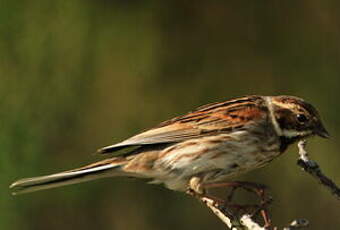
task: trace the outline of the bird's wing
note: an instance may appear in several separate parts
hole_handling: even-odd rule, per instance
[[[241,99],[219,103],[209,104],[185,115],[166,121],[151,129],[134,136],[122,142],[99,149],[98,152],[103,153],[113,152],[127,147],[167,143],[173,143],[183,141],[189,139],[221,133],[229,133],[243,127],[249,123],[254,121],[258,118],[264,117],[263,107],[258,106],[258,101],[253,98],[251,100],[247,98],[241,98]]]

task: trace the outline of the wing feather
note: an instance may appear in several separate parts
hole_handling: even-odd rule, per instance
[[[106,153],[116,151],[129,146],[136,146],[156,144],[178,142],[183,140],[192,138],[200,136],[200,130],[190,127],[185,127],[177,128],[178,125],[172,125],[148,130],[132,137],[122,142],[109,146],[99,149],[98,152],[102,153]]]
[[[229,133],[234,130],[239,129],[259,118],[264,117],[264,107],[259,106],[263,100],[262,97],[247,97],[236,100],[211,104],[207,106],[198,108],[198,109],[185,115],[166,121],[151,129],[136,135],[122,142],[99,149],[98,152],[103,153],[113,152],[127,147],[180,142],[188,139],[211,135],[218,133]]]

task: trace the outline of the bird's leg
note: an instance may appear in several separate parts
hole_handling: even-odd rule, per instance
[[[235,181],[231,182],[214,183],[210,183],[201,185],[202,189],[219,188],[225,187],[229,187],[237,189],[238,188],[242,188],[245,190],[256,193],[258,195],[262,193],[262,191],[268,188],[264,185],[251,182]]]
[[[267,186],[260,184],[249,182],[238,182],[236,183],[240,183],[242,188],[248,191],[253,192],[258,195],[258,196],[260,199],[260,205],[259,205],[257,210],[253,213],[253,215],[257,214],[259,212],[261,215],[263,219],[265,225],[263,226],[266,228],[270,228],[271,224],[271,220],[269,215],[268,208],[269,204],[272,202],[272,198],[269,196],[267,196],[266,192]]]
[[[234,182],[213,183],[212,183],[200,185],[200,189],[203,190],[214,188],[219,188],[226,187],[231,188],[230,194],[228,196],[226,201],[231,202],[234,194],[237,189],[241,188],[249,192],[255,193],[260,199],[261,199],[262,203],[267,203],[267,197],[265,191],[268,188],[264,185],[251,182],[234,181]]]
[[[266,190],[260,190],[259,193],[259,195],[261,199],[261,203],[258,210],[256,210],[253,214],[254,216],[257,212],[261,212],[260,213],[263,219],[265,225],[264,226],[266,229],[271,227],[271,219],[269,215],[268,208],[268,207],[272,201],[272,199],[270,196],[266,196],[265,191]]]
[[[238,188],[239,187],[231,187],[231,189],[228,196],[227,195],[227,200],[225,200],[229,203],[231,203],[232,200],[235,192]]]
[[[231,189],[230,193],[227,198],[225,204],[224,202],[224,207],[220,207],[223,209],[230,207],[236,208],[238,210],[243,210],[251,208],[256,209],[253,213],[253,215],[260,213],[263,219],[265,226],[265,228],[269,228],[271,225],[271,219],[270,219],[267,207],[271,202],[272,201],[271,197],[267,196],[265,192],[267,188],[265,185],[249,182],[234,181],[234,182],[212,183],[201,185],[201,186],[203,190],[213,188],[230,187]],[[241,188],[249,192],[255,193],[260,199],[260,205],[246,205],[230,204],[232,200],[233,196],[235,192],[238,188]]]
[[[200,177],[194,177],[190,179],[188,188],[186,192],[186,193],[199,199],[206,198],[208,198],[214,201],[215,205],[214,203],[215,206],[221,206],[219,205],[224,204],[225,201],[221,199],[214,196],[208,195],[202,185],[201,181],[202,181]]]
[[[206,192],[204,188],[202,186],[202,182],[201,184],[202,179],[199,177],[192,177],[189,182],[189,184],[187,192],[188,193],[191,195],[195,194],[196,195],[204,195]]]

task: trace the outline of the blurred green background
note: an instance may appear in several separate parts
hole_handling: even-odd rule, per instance
[[[335,0],[271,1],[140,1],[126,0],[114,1],[104,0],[30,1],[0,0],[0,170],[0,229],[54,230],[83,229],[109,230],[118,229],[130,230],[181,229],[225,229],[224,225],[200,203],[183,194],[167,190],[161,186],[149,185],[143,181],[124,178],[107,179],[14,197],[10,195],[8,185],[17,178],[42,175],[76,167],[100,159],[92,154],[97,148],[120,141],[144,129],[203,104],[248,94],[276,95],[281,94],[297,95],[313,103],[321,112],[323,120],[333,137],[330,141],[317,138],[309,141],[309,152],[321,165],[327,175],[340,183],[339,165],[340,103],[340,2]],[[268,185],[275,200],[272,209],[274,223],[281,226],[296,218],[304,217],[310,220],[312,229],[338,229],[340,225],[339,202],[296,166],[297,150],[293,146],[279,160],[240,179],[264,183]]]

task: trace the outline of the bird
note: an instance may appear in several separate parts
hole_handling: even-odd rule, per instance
[[[164,184],[168,189],[185,192],[192,189],[198,193],[202,193],[212,184],[217,184],[232,180],[238,176],[266,165],[286,151],[289,146],[300,140],[316,135],[327,139],[329,135],[322,122],[319,113],[313,105],[298,97],[285,95],[271,96],[250,95],[224,101],[208,104],[200,107],[188,113],[163,122],[150,129],[146,130],[123,141],[100,149],[96,152],[103,154],[110,154],[108,158],[82,167],[45,176],[21,179],[11,184],[10,188],[15,195],[103,178],[121,176],[148,179],[149,183]]]

